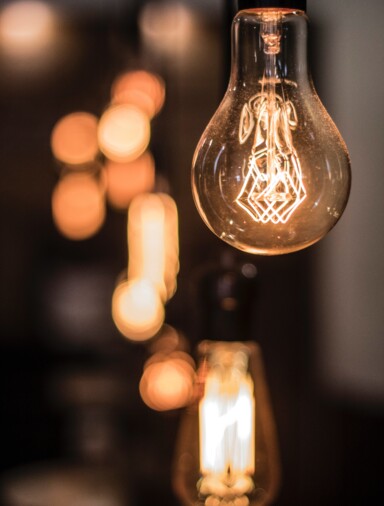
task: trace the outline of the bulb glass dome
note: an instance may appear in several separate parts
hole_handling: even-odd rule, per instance
[[[346,146],[335,125],[323,106],[314,88],[307,66],[307,17],[303,11],[283,8],[258,8],[240,11],[234,19],[232,37],[232,68],[228,89],[221,104],[203,134],[195,153],[192,171],[192,187],[196,205],[204,221],[217,236],[238,249],[255,254],[274,255],[300,250],[320,240],[339,221],[347,202],[350,189],[350,163]]]

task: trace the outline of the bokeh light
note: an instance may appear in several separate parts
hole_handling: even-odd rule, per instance
[[[164,321],[164,308],[157,289],[152,283],[144,279],[138,279],[123,282],[117,286],[114,292],[112,302],[112,314],[115,324],[121,333],[126,337],[134,341],[144,341],[154,336],[160,329]]]
[[[1,9],[0,16],[0,45],[2,50],[8,55],[12,57],[33,57],[40,56],[48,50],[52,44],[55,34],[56,23],[54,11],[47,3],[41,1],[29,0],[18,1],[10,2]]]
[[[156,354],[146,363],[139,387],[141,397],[147,406],[157,411],[164,411],[176,409],[186,406],[193,399],[195,371],[193,360],[185,353],[178,352],[168,355]]]
[[[112,86],[111,94],[112,103],[117,104],[131,104],[136,106],[143,111],[151,118],[157,114],[161,109],[164,103],[165,97],[165,86],[163,80],[157,75],[143,70],[141,71],[135,71],[127,72],[117,77]]]
[[[142,193],[149,192],[153,189],[155,182],[155,167],[153,158],[150,153],[146,152],[140,157],[132,162],[120,163],[111,161],[107,161],[105,168],[105,173],[107,197],[111,205],[119,209],[127,209],[129,204],[134,197]]]
[[[123,104],[112,106],[105,111],[99,122],[98,135],[99,146],[102,152],[110,159],[117,162],[126,162],[134,160],[140,156],[147,148],[150,140],[150,121],[148,115],[137,107],[130,104]]]
[[[88,238],[95,234],[99,230],[103,223],[105,218],[105,205],[104,192],[102,186],[93,175],[86,173],[68,173],[60,179],[53,192],[52,199],[52,212],[54,221],[59,231],[68,238],[74,240],[80,240]]]
[[[128,242],[129,254],[128,279],[135,278],[149,279],[158,290],[164,302],[173,295],[176,288],[176,277],[179,269],[178,250],[178,229],[177,208],[172,198],[164,194],[141,194],[133,200],[130,207],[128,217]]]
[[[181,351],[185,352],[189,350],[189,343],[186,337],[169,324],[164,324],[158,336],[150,343],[149,347],[149,351],[154,355],[159,354],[170,354],[177,351]]]
[[[51,137],[51,148],[54,155],[58,160],[67,164],[85,164],[94,160],[98,153],[98,141],[97,137],[98,119],[92,114],[85,112],[75,112],[61,118],[56,124],[53,129]]]
[[[154,52],[160,52],[170,57],[191,47],[191,43],[195,27],[195,20],[192,11],[187,7],[179,2],[173,0],[165,2],[157,2],[153,1],[145,5],[140,15],[139,22],[140,29],[144,40]]]

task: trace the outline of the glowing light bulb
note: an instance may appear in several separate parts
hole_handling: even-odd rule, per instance
[[[319,100],[308,72],[306,51],[307,19],[305,13],[305,0],[239,0],[240,11],[232,22],[233,58],[230,82],[223,101],[204,132],[195,153],[192,172],[192,184],[195,203],[205,223],[220,238],[238,249],[255,254],[275,255],[300,250],[320,240],[338,221],[347,203],[350,187],[350,166],[348,152],[339,132]]]
[[[260,506],[269,504],[276,496],[279,484],[280,473],[278,451],[274,423],[267,390],[260,351],[256,344],[235,342],[202,342],[199,348],[203,358],[197,377],[197,389],[198,393],[196,403],[187,410],[182,421],[176,455],[174,482],[175,490],[184,505],[226,506],[230,504],[236,506]]]

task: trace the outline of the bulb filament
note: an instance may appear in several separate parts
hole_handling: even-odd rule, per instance
[[[281,82],[276,70],[276,56],[281,50],[281,32],[278,22],[280,18],[276,16],[266,18],[262,26],[261,37],[264,44],[264,52],[266,56],[266,67],[261,92],[253,96],[244,104],[240,118],[239,135],[239,141],[241,145],[245,143],[255,128],[254,140],[248,162],[244,172],[244,182],[235,202],[248,213],[256,222],[277,224],[287,222],[295,210],[306,197],[306,192],[303,182],[300,160],[294,147],[291,133],[298,125],[298,119],[295,107],[292,102],[276,92],[276,84]]]

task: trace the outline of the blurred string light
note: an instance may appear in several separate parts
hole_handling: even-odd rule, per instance
[[[57,184],[52,195],[52,212],[54,221],[56,226],[61,233],[68,238],[74,240],[81,240],[89,238],[97,232],[101,227],[105,218],[105,204],[104,189],[102,184],[95,175],[86,172],[72,173],[70,172],[63,175]]]
[[[99,151],[97,138],[98,118],[92,114],[85,112],[75,112],[65,116],[58,121],[54,127],[51,136],[51,148],[54,155],[59,161],[70,165],[85,164],[94,160],[97,156]]]
[[[176,409],[184,407],[192,401],[194,392],[195,366],[193,359],[187,353],[179,351],[168,353],[157,353],[150,358],[145,364],[143,374],[139,386],[140,395],[147,406],[157,411],[164,411]]]
[[[111,88],[111,104],[99,119],[93,114],[82,111],[73,112],[61,118],[54,127],[51,134],[51,149],[56,159],[64,166],[62,179],[55,190],[52,199],[52,210],[55,223],[59,231],[68,238],[78,240],[87,238],[98,231],[105,217],[105,201],[102,206],[100,201],[106,197],[113,207],[120,209],[127,209],[132,199],[138,195],[152,191],[155,184],[155,166],[153,158],[147,150],[150,141],[151,131],[150,121],[163,107],[165,96],[164,82],[159,76],[144,70],[126,72],[117,77]],[[81,203],[76,195],[85,194],[85,172],[92,178],[99,177],[100,169],[93,173],[98,158],[102,158],[100,152],[105,156],[105,163],[100,179],[104,181],[105,188],[98,184],[102,199],[93,199],[94,226],[90,224],[91,213],[89,201],[92,187],[95,191],[95,184],[89,183],[86,195],[88,200]],[[68,178],[67,171],[83,174],[77,178]],[[76,180],[81,187],[75,189]]]
[[[177,208],[172,198],[164,194],[144,194],[136,197],[131,203],[128,215],[128,244],[129,258],[127,279],[117,286],[112,298],[112,316],[117,327],[124,336],[134,341],[142,341],[152,338],[160,329],[164,321],[164,304],[174,293],[176,289],[176,278],[179,267],[178,252]]]
[[[129,204],[133,198],[139,194],[152,191],[155,183],[155,166],[153,157],[148,151],[132,162],[120,163],[107,160],[104,168],[106,183],[108,201],[114,207],[118,209],[127,209]]]

